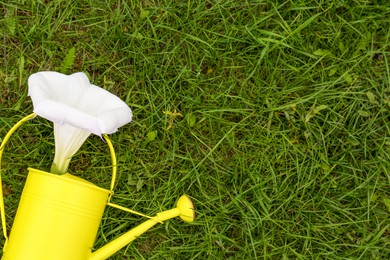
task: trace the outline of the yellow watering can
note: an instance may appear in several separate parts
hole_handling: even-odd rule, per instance
[[[95,260],[106,259],[152,227],[156,224],[178,216],[187,223],[195,220],[194,207],[188,196],[184,195],[179,198],[176,208],[158,213],[153,217],[148,217],[142,214],[109,202],[112,194],[116,176],[116,156],[111,142],[105,134],[104,137],[110,149],[112,163],[112,178],[110,190],[101,188],[85,180],[67,173],[63,175],[57,175],[28,167],[29,171],[9,238],[6,229],[5,212],[2,190],[0,194],[0,209],[3,233],[5,238],[2,260]],[[150,218],[143,223],[93,252],[92,249],[103,213],[106,205]],[[27,116],[14,125],[5,137],[0,146],[0,165],[4,147],[10,137],[22,124],[35,116],[34,114]],[[2,186],[0,174],[0,188]]]

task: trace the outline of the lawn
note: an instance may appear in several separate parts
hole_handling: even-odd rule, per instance
[[[253,0],[187,1],[150,0],[136,1],[27,1],[1,1],[0,36],[0,141],[15,122],[32,112],[32,103],[27,94],[27,78],[33,73],[46,70],[58,71],[68,74],[80,71],[86,72],[92,83],[102,87],[123,99],[133,110],[133,121],[110,136],[117,152],[119,173],[112,202],[150,215],[172,208],[183,193],[189,195],[195,204],[196,220],[192,224],[175,219],[159,224],[114,255],[111,259],[386,259],[390,257],[390,8],[387,0],[367,1],[360,0],[350,1],[257,1]],[[54,154],[54,137],[51,123],[41,118],[35,118],[20,129],[4,151],[2,166],[3,187],[9,231],[26,178],[28,166],[49,171]],[[110,182],[110,154],[103,139],[92,135],[72,160],[69,171],[107,189]],[[146,219],[112,208],[106,208],[94,248],[98,248]]]

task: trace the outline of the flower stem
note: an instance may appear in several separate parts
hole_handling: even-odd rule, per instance
[[[50,172],[56,174],[60,174],[58,175],[65,174],[67,172],[68,168],[69,161],[65,166],[65,163],[62,164],[62,167],[60,167],[55,163],[53,162],[51,166]]]

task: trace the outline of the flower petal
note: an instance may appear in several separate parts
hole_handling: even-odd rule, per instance
[[[68,124],[91,132],[99,136],[104,133],[109,134],[116,132],[118,128],[128,123],[132,120],[132,112],[125,102],[124,102],[116,96],[105,90],[90,83],[87,77],[84,73],[76,73],[68,76],[57,72],[39,72],[30,76],[28,81],[29,85],[29,94],[33,100],[34,112],[38,115],[59,124]]]

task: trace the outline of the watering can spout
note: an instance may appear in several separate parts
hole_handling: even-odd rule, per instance
[[[162,223],[162,222],[175,217],[180,217],[183,221],[188,222],[193,222],[195,218],[194,206],[191,200],[188,196],[182,195],[179,199],[177,203],[176,208],[161,212],[158,213],[153,217],[132,229],[128,231],[124,234],[97,250],[91,253],[89,260],[99,260],[106,259],[134,240],[139,236],[144,233],[158,223]]]

